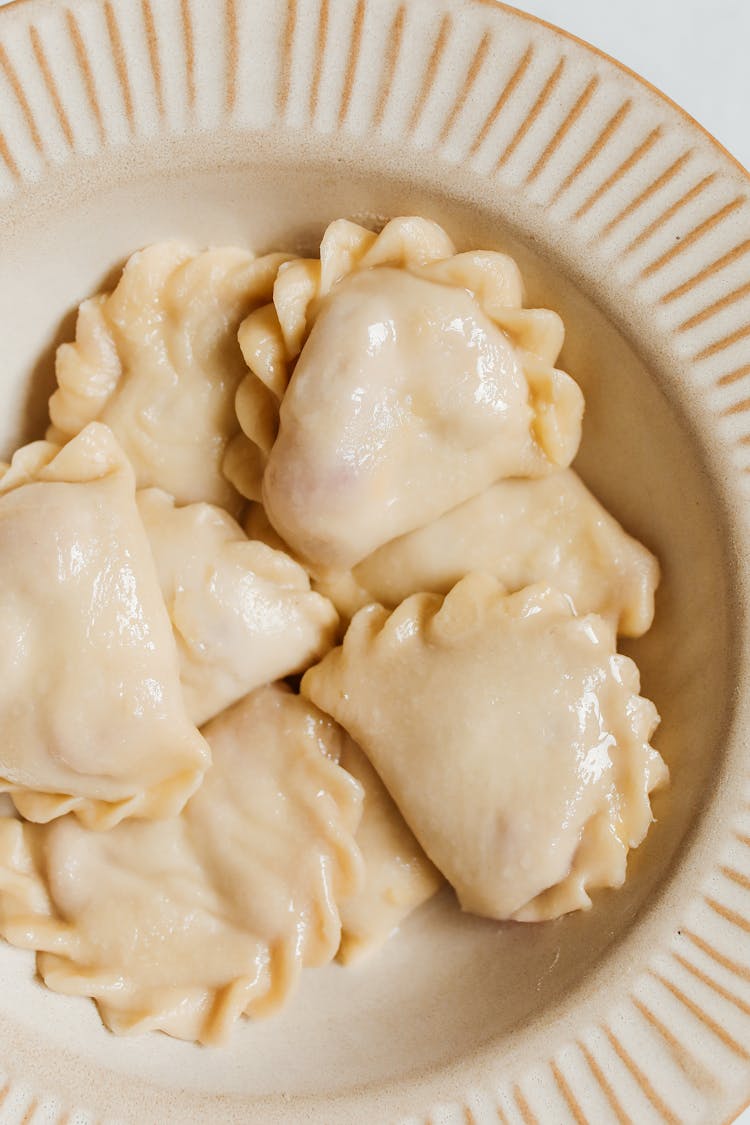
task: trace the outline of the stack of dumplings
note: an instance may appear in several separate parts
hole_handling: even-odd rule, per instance
[[[367,961],[418,907],[449,882],[462,909],[499,921],[538,922],[591,906],[591,891],[624,882],[628,850],[641,844],[652,820],[650,795],[669,775],[651,740],[659,720],[654,705],[641,696],[638,669],[616,647],[618,636],[641,637],[652,625],[659,564],[594,498],[570,466],[580,444],[584,399],[572,377],[556,367],[564,330],[556,313],[522,307],[522,280],[513,259],[491,250],[457,253],[445,231],[423,218],[391,220],[378,235],[344,219],[328,226],[315,259],[161,243],[132,255],[115,289],[81,304],[74,341],[60,346],[47,437],[18,450],[0,474],[2,644],[0,786],[14,807],[0,818],[0,934],[13,945],[36,951],[39,976],[54,991],[94,998],[106,1027],[121,1034],[152,1030],[207,1044],[223,1043],[240,1016],[264,1017],[285,1003],[306,967]]]

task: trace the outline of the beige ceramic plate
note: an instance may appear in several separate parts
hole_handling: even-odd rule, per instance
[[[551,27],[478,0],[26,0],[0,13],[0,332],[3,380],[0,449],[41,431],[54,342],[72,332],[71,310],[136,246],[166,236],[274,247],[309,248],[332,217],[370,218],[417,211],[441,220],[466,245],[498,246],[518,255],[533,302],[558,308],[569,327],[564,361],[586,390],[588,409],[579,469],[613,511],[660,555],[665,570],[654,633],[631,647],[664,720],[657,744],[672,769],[673,788],[656,802],[657,824],[633,860],[624,891],[598,895],[591,913],[532,928],[461,917],[448,895],[429,904],[378,957],[359,969],[310,971],[292,1007],[271,1022],[241,1026],[226,1051],[203,1050],[158,1036],[117,1040],[102,1029],[92,1004],[47,993],[34,981],[31,957],[0,948],[1,1121],[284,1122],[581,1123],[721,1122],[750,1094],[750,811],[748,785],[747,473],[750,461],[750,183],[745,173],[686,116],[627,71]]]

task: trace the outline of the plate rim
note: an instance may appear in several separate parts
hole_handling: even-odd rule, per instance
[[[555,37],[569,41],[613,67],[631,79],[636,81],[650,94],[655,96],[673,111],[677,112],[691,130],[697,130],[716,152],[720,160],[730,162],[736,172],[742,175],[750,187],[750,173],[728,149],[686,110],[648,80],[622,62],[583,39],[535,15],[520,10],[500,0],[460,0],[460,4],[468,8],[483,8],[491,11],[502,12],[513,19],[519,19],[531,25],[543,28]],[[50,7],[46,0],[13,0],[0,9],[0,34],[7,19],[25,9],[42,11]],[[748,1081],[748,1092],[742,1105],[727,1121],[731,1121],[750,1104],[750,1075]],[[66,7],[74,10],[80,6],[81,0],[70,0]],[[104,151],[108,145],[102,145]]]

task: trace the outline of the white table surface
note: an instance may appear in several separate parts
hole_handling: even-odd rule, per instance
[[[572,32],[630,66],[686,109],[746,166],[750,169],[750,69],[747,58],[750,41],[750,0],[602,0],[517,0],[515,6]],[[737,1119],[736,1125],[750,1125],[750,1108]],[[0,7],[9,1],[0,0]]]
[[[553,23],[591,43],[631,67],[680,104],[744,164],[750,169],[750,68],[746,62],[750,38],[750,0],[600,0],[515,0],[515,7]]]

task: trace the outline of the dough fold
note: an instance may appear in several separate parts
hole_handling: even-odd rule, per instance
[[[175,815],[198,786],[209,763],[209,749],[187,714],[179,680],[177,652],[149,546],[137,509],[132,469],[108,427],[93,422],[63,448],[40,441],[19,450],[0,481],[0,554],[5,564],[0,596],[0,717],[3,733],[0,749],[0,791],[9,792],[18,810],[31,821],[46,821],[71,811],[91,827],[105,828],[128,816],[163,817]]]
[[[295,552],[314,566],[350,567],[389,540],[426,524],[503,477],[543,475],[570,463],[580,443],[583,397],[573,379],[553,366],[563,341],[562,321],[554,312],[521,308],[521,283],[515,263],[503,254],[483,250],[458,254],[441,228],[421,218],[393,219],[378,236],[344,220],[330,225],[322,241],[319,260],[296,259],[279,268],[272,304],[249,315],[238,334],[250,372],[238,389],[236,406],[243,434],[229,445],[224,471],[246,498],[263,501],[271,522]]]
[[[201,503],[178,507],[167,493],[154,489],[138,492],[137,503],[156,562],[162,593],[171,619],[180,661],[180,676],[188,710],[194,722],[200,726],[258,686],[305,670],[330,648],[335,639],[339,618],[330,600],[310,590],[310,581],[303,568],[282,552],[248,539],[237,521],[216,506]]]
[[[631,660],[616,653],[613,626],[594,614],[577,617],[567,596],[541,584],[510,595],[489,575],[469,574],[445,598],[429,594],[413,595],[391,613],[377,605],[356,614],[342,644],[303,677],[301,692],[343,725],[366,753],[425,852],[455,888],[463,909],[498,919],[534,920],[589,906],[591,888],[622,884],[628,850],[643,840],[652,819],[649,793],[668,778],[665,764],[648,741],[659,721],[654,705],[639,695],[639,673]]]
[[[627,533],[586,488],[572,468],[537,479],[501,480],[430,524],[388,543],[348,572],[317,568],[314,587],[330,598],[345,621],[366,604],[377,602],[391,609],[416,592],[448,593],[458,580],[475,570],[494,575],[509,593],[542,581],[569,595],[579,615],[594,612],[613,621],[622,636],[641,637],[653,623],[655,593],[659,579],[659,563],[650,551]],[[268,540],[268,525],[254,504],[245,522],[249,533]]]
[[[362,860],[354,840],[361,813],[362,788],[336,762],[347,737],[328,718],[280,684],[259,689],[205,727],[214,760],[203,785],[178,817],[162,822],[126,822],[105,833],[88,832],[69,816],[45,826],[0,819],[0,932],[12,944],[37,951],[39,975],[53,991],[95,998],[104,1023],[118,1035],[157,1029],[182,1039],[221,1044],[241,1014],[260,1018],[278,1009],[292,992],[303,967],[325,964],[336,954],[340,939],[339,901],[358,892],[362,881]]]
[[[275,253],[257,258],[245,250],[226,246],[196,253],[181,243],[164,241],[132,254],[114,290],[83,302],[79,310],[75,341],[59,346],[56,362],[58,387],[50,399],[50,439],[63,443],[95,419],[111,427],[133,466],[139,488],[160,487],[182,502],[204,501],[220,505],[236,515],[243,501],[220,471],[227,443],[239,429],[234,408],[234,396],[246,370],[237,340],[237,328],[250,311],[269,300],[278,268],[289,256]]]

